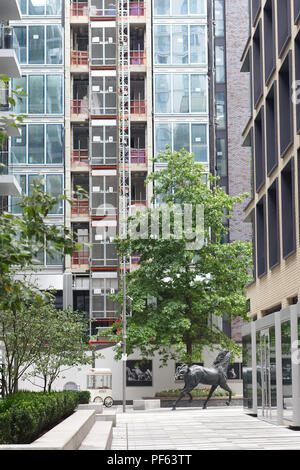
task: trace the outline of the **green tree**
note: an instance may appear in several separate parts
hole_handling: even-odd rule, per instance
[[[87,352],[88,334],[88,320],[83,319],[82,314],[68,309],[57,311],[53,305],[49,303],[48,308],[49,318],[51,318],[51,323],[47,332],[47,339],[41,348],[35,360],[31,371],[23,376],[31,382],[31,378],[40,379],[42,384],[41,386],[45,392],[50,392],[54,381],[65,371],[74,366],[93,364],[94,358]]]
[[[168,240],[158,237],[117,239],[119,255],[140,255],[139,268],[127,275],[126,285],[127,295],[133,299],[129,307],[133,314],[128,320],[127,331],[127,352],[132,353],[136,348],[140,349],[143,358],[150,358],[157,350],[163,363],[171,358],[190,363],[201,359],[204,346],[213,349],[217,346],[229,348],[235,354],[240,354],[240,349],[237,344],[226,336],[214,320],[225,315],[232,319],[239,317],[247,319],[246,299],[244,293],[244,286],[249,282],[251,265],[251,244],[241,242],[223,243],[227,230],[225,221],[230,218],[235,205],[242,202],[246,195],[230,196],[218,186],[217,179],[210,175],[206,175],[203,166],[194,162],[194,156],[184,151],[173,153],[169,149],[153,160],[166,163],[162,169],[149,175],[147,182],[153,182],[153,202],[159,200],[170,208],[181,207],[185,204],[200,205],[204,208],[204,245],[200,248],[190,249],[186,235],[179,239],[174,236],[175,218],[171,219],[171,234]],[[142,217],[138,214],[130,219],[141,231],[146,218],[151,221],[153,216],[153,209],[149,209]],[[194,212],[192,230],[195,235],[199,229]],[[122,304],[122,289],[114,298]],[[122,339],[122,329],[119,334],[114,336],[118,343]],[[121,349],[116,347],[117,357],[121,355]],[[160,218],[160,234],[162,221]]]
[[[10,85],[11,79],[0,73],[0,93],[3,97],[7,96],[8,103],[11,107],[15,107],[17,103],[22,101],[26,94],[22,88],[17,85],[15,89],[11,89]],[[8,116],[2,116],[2,125],[0,125],[0,147],[6,141],[9,127],[18,128],[23,121],[26,116],[25,114],[19,114],[17,115],[11,111]]]

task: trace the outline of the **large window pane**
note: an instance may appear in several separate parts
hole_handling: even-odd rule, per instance
[[[29,15],[44,15],[45,13],[45,0],[28,0],[28,11]]]
[[[20,101],[16,98],[14,97],[16,104],[13,109],[14,113],[19,114],[26,114],[27,110],[26,101],[27,100],[26,96],[22,96],[22,100]],[[26,76],[22,76],[21,78],[15,78],[13,81],[12,86],[13,90],[16,90],[18,86],[19,87],[26,93],[27,93],[27,83]]]
[[[28,126],[28,162],[31,164],[44,164],[44,126],[37,124],[32,124]]]
[[[282,377],[283,399],[283,415],[285,419],[292,420],[293,415],[292,400],[292,372],[291,349],[291,325],[290,321],[286,321],[281,324],[281,343],[282,351]]]
[[[52,164],[58,164],[62,163],[63,159],[63,139],[62,126],[57,124],[50,124],[46,126],[46,153],[47,163]]]
[[[192,124],[192,153],[194,154],[194,158],[196,162],[207,162],[208,160],[207,141],[207,126],[204,124]]]
[[[168,144],[171,148],[172,146],[172,131],[171,124],[159,123],[156,124],[155,133],[155,150],[156,155],[162,152],[164,153],[166,151],[166,147]]]
[[[44,190],[45,186],[45,180],[44,175],[36,174],[30,174],[32,175],[28,175],[28,195],[31,195],[35,184],[41,185]]]
[[[191,112],[198,112],[202,113],[207,111],[207,79],[205,75],[197,75],[191,75]]]
[[[14,29],[18,42],[19,46],[19,50],[20,58],[19,60],[21,65],[27,63],[27,30],[25,26],[15,26]]]
[[[62,64],[62,30],[61,26],[57,25],[53,25],[51,26],[47,26],[47,64]]]
[[[195,26],[191,25],[190,28],[190,63],[195,63],[205,64],[207,61],[206,54],[207,56],[206,47],[207,49],[206,26]]]
[[[61,15],[62,11],[62,0],[47,0],[46,13],[48,15],[54,15],[58,16]]]
[[[171,91],[170,74],[160,74],[155,76],[155,113],[171,113]]]
[[[220,45],[216,47],[216,82],[219,83],[224,83],[225,81],[225,50],[224,46]]]
[[[215,33],[216,37],[224,37],[224,0],[215,0]]]
[[[172,41],[173,51],[172,64],[188,64],[188,25],[183,25],[175,26],[174,24],[172,32]]]
[[[18,0],[19,5],[20,7],[21,13],[22,15],[26,15],[27,13],[27,0]]]
[[[170,0],[154,0],[154,15],[170,15]]]
[[[173,143],[174,141],[173,147],[174,151],[179,151],[183,149],[184,147],[184,150],[189,152],[190,151],[189,138],[189,124],[183,123],[185,124],[181,123],[180,124],[174,123],[173,132]]]
[[[154,29],[155,54],[155,64],[171,64],[171,49],[170,30],[170,26],[166,25],[157,25]]]
[[[46,189],[47,193],[51,195],[56,197],[63,194],[63,179],[62,175],[57,174],[59,175],[47,175],[46,178]],[[51,211],[50,213],[53,214],[62,214],[63,212],[63,206],[62,201],[59,201]]]
[[[226,122],[225,93],[223,92],[217,92],[216,95],[216,115],[217,127],[220,129],[224,129],[226,126]]]
[[[205,14],[206,12],[206,0],[190,0],[190,13],[193,14]]]
[[[173,77],[173,113],[189,113],[189,76],[186,74],[174,74]]]
[[[22,212],[22,208],[21,210],[20,203],[22,198],[17,196],[18,197],[13,197],[15,196],[11,197],[11,212],[15,214],[21,214]],[[16,175],[14,175],[20,186],[23,194],[26,194],[26,175],[14,174]]]
[[[188,0],[173,0],[172,3],[172,15],[187,15],[188,13]]]
[[[63,111],[62,87],[63,86],[62,79],[62,75],[47,75],[47,114],[61,114]]]
[[[29,86],[29,114],[44,114],[44,76],[28,76]]]
[[[11,145],[10,162],[12,165],[17,164],[25,164],[26,162],[26,127],[27,126],[23,125],[19,127],[19,128],[21,135],[16,137],[12,137],[11,140]]]
[[[44,26],[29,26],[29,64],[44,64],[45,60],[44,49]]]

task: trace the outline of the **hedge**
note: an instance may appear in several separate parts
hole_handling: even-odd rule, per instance
[[[54,391],[49,393],[21,391],[15,394],[11,395],[0,401],[0,444],[28,444],[38,438],[40,434],[48,430],[73,413],[79,402],[79,395],[77,391],[62,391],[58,392]]]
[[[82,404],[88,404],[90,401],[91,395],[89,391],[85,390],[84,391],[80,391],[78,392],[79,396],[79,403]]]

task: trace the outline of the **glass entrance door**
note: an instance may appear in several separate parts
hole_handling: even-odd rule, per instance
[[[258,357],[259,364],[258,365],[258,372],[257,376],[258,382],[258,393],[260,396],[258,402],[258,416],[269,421],[273,421],[276,416],[276,366],[275,343],[275,328],[273,327],[260,331]]]

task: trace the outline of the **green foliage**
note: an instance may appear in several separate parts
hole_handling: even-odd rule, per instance
[[[57,424],[60,420],[64,419],[73,413],[79,402],[79,396],[77,391],[71,391],[53,392],[49,393],[24,391],[9,396],[0,402],[0,444],[27,444],[38,438],[40,434]]]
[[[80,391],[78,392],[79,398],[79,403],[82,404],[88,404],[90,401],[91,395],[89,391],[87,390],[83,390],[85,391]]]
[[[178,397],[180,394],[182,390],[180,389],[173,389],[175,390],[170,390],[158,392],[155,395],[155,397],[162,397],[160,398],[166,397],[164,398],[173,397]],[[201,397],[205,398],[209,395],[210,388],[206,388],[208,389],[195,389],[190,392],[193,397]],[[214,391],[213,396],[216,397],[228,397],[228,393],[222,390],[218,389]],[[232,393],[233,397],[235,394],[233,391]]]
[[[2,93],[6,93],[6,90],[11,92],[9,97],[8,95],[8,103],[11,107],[15,107],[18,102],[22,102],[23,98],[27,95],[21,87],[17,86],[15,90],[10,88],[10,78],[0,73],[0,89]],[[24,120],[27,116],[23,114],[16,115],[12,111],[8,117],[2,115],[2,120],[4,123],[7,122],[8,126],[14,128],[18,128],[22,124]],[[0,128],[0,147],[6,141],[7,137],[7,130],[4,128]]]
[[[223,243],[224,237],[227,233],[226,220],[230,219],[235,205],[242,202],[247,195],[230,196],[218,186],[217,179],[210,175],[206,176],[203,166],[194,162],[193,156],[184,151],[171,153],[168,149],[165,154],[160,154],[156,160],[165,161],[165,167],[149,175],[148,182],[153,183],[153,201],[158,199],[168,205],[171,209],[184,204],[201,205],[204,211],[204,246],[189,249],[186,237],[176,238],[173,231],[175,218],[171,224],[171,233],[168,239],[160,237],[129,237],[123,240],[117,238],[117,245],[120,255],[140,255],[139,268],[127,275],[126,284],[127,295],[134,300],[128,307],[134,314],[128,318],[127,337],[127,353],[131,354],[138,347],[143,358],[151,358],[155,352],[159,353],[162,364],[172,359],[188,363],[201,361],[203,350],[206,346],[212,350],[217,347],[231,350],[234,356],[240,354],[240,347],[223,333],[216,320],[224,315],[232,319],[239,317],[247,321],[245,286],[249,281],[252,261],[252,249],[250,244],[241,242]],[[198,230],[197,219],[193,216],[192,223],[193,234]],[[139,214],[131,218],[137,227],[142,219]],[[122,329],[119,334],[112,335],[116,343],[122,341]],[[112,298],[122,304],[122,290]],[[149,209],[144,217],[153,217],[153,209]],[[116,347],[117,359],[122,355],[121,347]],[[159,230],[162,234],[162,223],[160,218]]]

